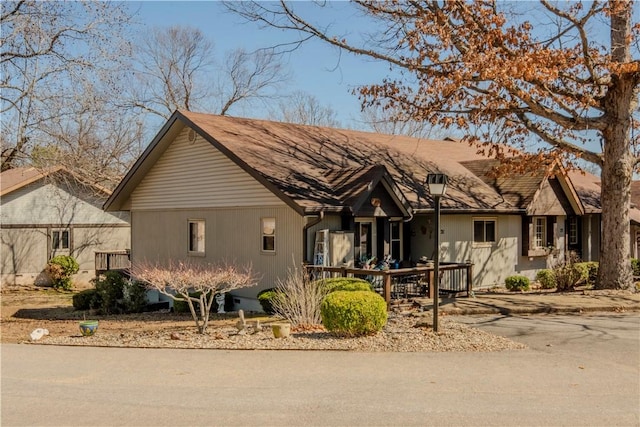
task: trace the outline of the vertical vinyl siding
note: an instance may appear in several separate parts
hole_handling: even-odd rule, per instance
[[[254,298],[259,290],[274,286],[278,278],[285,278],[290,267],[302,265],[302,240],[303,218],[287,206],[277,207],[222,209],[195,209],[156,211],[132,211],[132,249],[131,256],[133,262],[145,260],[162,263],[188,259],[195,262],[212,263],[227,262],[242,265],[251,264],[254,272],[259,275],[259,286],[238,291],[233,293]],[[196,218],[205,220],[205,255],[201,257],[188,256],[188,220]],[[266,217],[276,217],[276,254],[261,252],[261,240],[260,219]]]
[[[146,209],[199,208],[248,206],[281,206],[285,203],[277,197],[242,169],[198,135],[192,144],[188,137],[190,129],[186,127],[171,144],[132,193],[132,210]]]
[[[474,287],[481,288],[503,283],[506,277],[516,273],[518,266],[518,246],[520,239],[520,217],[516,215],[468,215],[441,215],[441,231],[440,238],[441,243],[440,258],[441,262],[454,262],[463,263],[470,259],[474,266]],[[431,259],[434,254],[434,234],[435,219],[433,215],[416,215],[409,225],[411,238],[411,257],[414,262],[423,256]],[[493,244],[473,244],[473,222],[474,218],[496,219],[496,237],[497,241]]]
[[[0,271],[3,284],[31,284],[35,283],[45,268],[47,261],[47,228],[42,229],[4,229],[0,230]]]

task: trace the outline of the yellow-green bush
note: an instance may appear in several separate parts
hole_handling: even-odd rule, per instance
[[[376,293],[369,291],[336,291],[328,294],[324,299],[321,306],[322,323],[328,331],[343,336],[358,336],[374,334],[382,330],[387,320],[387,308],[386,303],[382,297]]]
[[[327,293],[338,291],[372,291],[371,284],[367,281],[362,279],[350,277],[336,277],[338,278],[321,279],[320,282]]]

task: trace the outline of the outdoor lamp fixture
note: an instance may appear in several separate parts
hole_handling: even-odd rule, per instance
[[[434,198],[435,204],[435,234],[435,254],[434,267],[433,320],[433,331],[438,333],[438,318],[439,296],[439,269],[440,247],[440,198],[445,195],[448,182],[448,177],[444,174],[428,174],[427,177],[426,182],[430,195]]]

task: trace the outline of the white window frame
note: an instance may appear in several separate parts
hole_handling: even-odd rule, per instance
[[[578,235],[578,218],[575,216],[573,216],[569,218],[569,228],[568,232],[569,236],[569,244],[574,245],[578,244],[579,240]]]
[[[204,219],[188,219],[187,234],[187,245],[188,255],[193,256],[205,256],[206,250],[206,240],[205,227],[206,223]],[[193,239],[194,235],[192,232],[194,226],[197,228],[195,238],[195,243]]]
[[[71,234],[69,229],[54,229],[51,233],[51,247],[52,251],[70,250],[71,243],[70,240]],[[64,240],[63,237],[66,232],[67,235],[66,246],[63,245]],[[56,246],[56,240],[58,244]],[[57,239],[56,235],[58,236]]]
[[[399,262],[403,259],[403,246],[402,242],[403,228],[403,222],[400,220],[393,220],[389,222],[389,252],[392,258],[393,259]],[[394,223],[398,225],[398,234],[397,238],[393,238],[393,227]],[[393,246],[394,242],[397,242],[399,247],[399,254],[393,254]]]
[[[497,243],[498,239],[498,222],[496,217],[473,217],[472,220],[472,242],[475,247],[491,246]],[[475,241],[475,226],[476,222],[483,222],[483,241]],[[493,222],[494,226],[494,233],[493,240],[487,240],[486,231],[486,222]]]
[[[263,217],[260,221],[260,244],[261,252],[266,253],[276,253],[277,222],[275,217]],[[266,244],[268,238],[273,240],[272,248],[268,248]]]
[[[544,249],[548,246],[546,245],[547,233],[547,218],[542,216],[533,217],[533,230],[532,249]]]

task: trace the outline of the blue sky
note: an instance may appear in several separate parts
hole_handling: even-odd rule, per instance
[[[330,107],[338,113],[338,117],[343,126],[360,127],[355,121],[360,120],[360,105],[356,96],[350,94],[350,90],[359,85],[381,81],[388,71],[388,66],[348,54],[339,55],[338,50],[318,41],[312,41],[285,57],[292,74],[292,79],[287,91],[301,90],[316,97],[322,105]],[[296,34],[289,32],[283,32],[273,29],[261,29],[254,23],[243,23],[239,16],[229,13],[221,3],[209,1],[180,2],[176,1],[146,1],[129,4],[133,11],[137,11],[136,20],[146,27],[179,25],[192,26],[200,29],[214,42],[216,51],[219,54],[241,47],[250,51],[289,41],[295,40]],[[327,10],[328,15],[346,13],[348,4],[334,1]],[[353,27],[349,31],[357,31],[357,17],[348,20]],[[295,8],[302,8],[313,5],[298,1]],[[264,117],[264,112],[256,111],[253,117]]]

